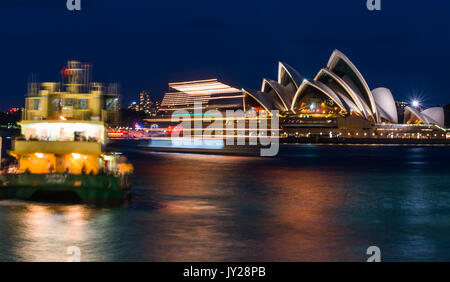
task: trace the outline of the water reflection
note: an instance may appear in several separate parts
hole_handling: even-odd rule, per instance
[[[448,260],[450,252],[450,200],[449,149],[440,147],[415,148],[392,146],[387,147],[365,146],[291,146],[277,158],[265,158],[149,153],[127,153],[137,169],[133,200],[124,207],[102,208],[79,205],[64,205],[0,201],[0,261],[67,261],[66,249],[70,246],[80,246],[83,261],[343,261],[365,261],[367,246],[376,245],[382,249],[383,260]]]
[[[96,234],[101,234],[101,230],[95,230],[90,222],[95,211],[83,205],[72,205],[67,206],[59,205],[34,204],[22,202],[10,202],[7,207],[8,219],[8,226],[10,230],[10,235],[14,238],[12,247],[13,259],[19,261],[65,261],[69,258],[66,254],[66,249],[71,246],[76,246],[82,249],[91,240],[95,238]],[[83,254],[83,260],[99,259],[107,257],[102,255],[98,248],[91,250],[85,248]]]
[[[157,182],[157,186],[143,187],[147,192],[151,191],[153,197],[157,198],[161,205],[156,217],[158,221],[158,231],[156,235],[150,229],[147,238],[143,238],[144,252],[139,255],[151,260],[176,261],[213,261],[233,258],[237,259],[239,255],[234,248],[238,246],[244,246],[235,237],[222,229],[229,224],[233,217],[233,209],[226,205],[226,201],[236,196],[235,179],[240,180],[240,164],[254,161],[254,158],[239,157],[209,156],[205,155],[156,154],[152,156],[158,159],[159,166],[138,166],[139,173],[149,177],[142,182],[148,184]],[[234,224],[240,224],[237,220]]]
[[[158,236],[154,237],[150,235],[154,240],[154,247],[148,251],[157,255],[160,260],[167,261],[180,261],[184,260],[197,261],[212,261],[220,259],[221,256],[225,257],[231,255],[228,249],[229,245],[229,238],[221,231],[221,225],[220,214],[229,212],[221,207],[213,205],[208,201],[202,200],[177,200],[175,201],[165,201],[167,205],[164,209],[164,215],[167,220],[159,227],[164,229],[165,236]]]
[[[275,170],[276,178],[266,177],[266,183],[279,191],[274,194],[267,207],[272,213],[270,225],[276,226],[271,229],[272,233],[266,241],[264,251],[261,255],[266,260],[308,260],[312,261],[329,260],[344,258],[343,251],[346,245],[345,232],[336,219],[335,215],[340,206],[345,205],[347,200],[343,187],[348,180],[341,178],[332,171],[317,171],[308,169],[295,170],[281,167]],[[278,230],[284,230],[281,234]],[[270,175],[268,172],[263,175]]]

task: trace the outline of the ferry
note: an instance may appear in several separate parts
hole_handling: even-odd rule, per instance
[[[67,65],[61,72],[62,82],[29,83],[25,106],[22,113],[21,128],[21,135],[14,140],[9,154],[14,157],[15,162],[2,170],[0,177],[0,199],[40,200],[51,201],[62,199],[74,199],[89,203],[120,203],[129,196],[131,184],[128,178],[133,171],[133,167],[120,152],[107,152],[105,130],[107,124],[118,122],[119,102],[116,84],[103,85],[91,82],[91,64],[69,61]]]

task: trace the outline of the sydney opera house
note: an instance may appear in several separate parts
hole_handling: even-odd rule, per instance
[[[274,110],[278,111],[280,119],[280,133],[281,137],[304,138],[319,138],[324,139],[331,138],[422,139],[447,139],[447,131],[444,127],[444,110],[440,107],[435,107],[423,110],[413,106],[398,107],[390,90],[382,87],[371,90],[365,79],[353,63],[341,51],[335,50],[332,54],[326,67],[322,68],[312,80],[307,79],[298,71],[287,64],[280,62],[278,68],[278,80],[263,79],[261,90],[251,91],[236,88],[225,84],[215,79],[173,83],[168,84],[170,92],[166,93],[160,108],[160,115],[170,116],[173,111],[179,109],[192,110],[196,101],[201,101],[203,110],[214,109],[223,111],[230,109],[242,109],[246,112],[255,111],[265,116],[270,116]]]
[[[332,54],[326,67],[321,69],[312,80],[305,79],[299,72],[287,64],[279,62],[278,80],[263,79],[261,90],[253,92],[244,90],[244,97],[243,106],[245,110],[264,111],[268,113],[272,110],[278,110],[282,119],[281,124],[283,136],[302,137],[309,137],[318,136],[351,138],[417,138],[421,139],[446,138],[446,130],[444,126],[444,110],[440,107],[431,108],[421,111],[412,107],[406,107],[403,114],[404,120],[399,120],[396,103],[390,90],[382,87],[371,90],[361,73],[347,57],[336,49]]]

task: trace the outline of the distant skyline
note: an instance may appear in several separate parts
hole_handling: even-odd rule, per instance
[[[238,88],[260,89],[262,78],[276,79],[278,61],[286,62],[308,78],[313,78],[320,69],[325,66],[333,50],[338,49],[345,53],[359,69],[372,89],[379,87],[389,87],[396,99],[408,101],[413,98],[421,98],[426,106],[449,104],[448,78],[450,61],[450,31],[448,21],[450,2],[440,0],[422,1],[414,0],[382,1],[382,11],[367,11],[366,0],[344,1],[327,0],[291,1],[235,1],[172,1],[158,2],[131,0],[126,1],[82,0],[82,11],[67,11],[65,0],[1,0],[0,5],[0,35],[1,41],[0,96],[2,100],[1,110],[23,105],[28,78],[35,73],[38,81],[60,81],[59,72],[68,60],[74,59],[94,64],[93,81],[120,83],[124,108],[129,102],[138,100],[139,90],[149,90],[153,99],[161,99],[168,88],[168,82],[214,78]]]

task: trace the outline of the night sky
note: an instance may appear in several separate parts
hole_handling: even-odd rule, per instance
[[[277,79],[277,61],[284,61],[308,78],[313,78],[320,68],[325,66],[333,50],[338,49],[345,53],[357,66],[372,89],[382,86],[390,88],[397,100],[409,100],[413,97],[421,97],[426,105],[431,106],[450,103],[449,79],[450,51],[450,0],[413,1],[401,0],[382,0],[382,11],[371,12],[366,9],[366,0],[314,0],[276,1],[260,0],[218,1],[82,0],[82,11],[67,11],[66,0],[0,0],[0,83],[1,111],[13,106],[23,106],[27,80],[32,73],[36,73],[38,81],[60,81],[59,73],[67,60],[74,59],[94,63],[94,81],[120,83],[124,106],[136,98],[140,89],[148,89],[156,100],[162,98],[169,82],[211,78],[215,77],[238,88],[260,89],[263,77]]]

